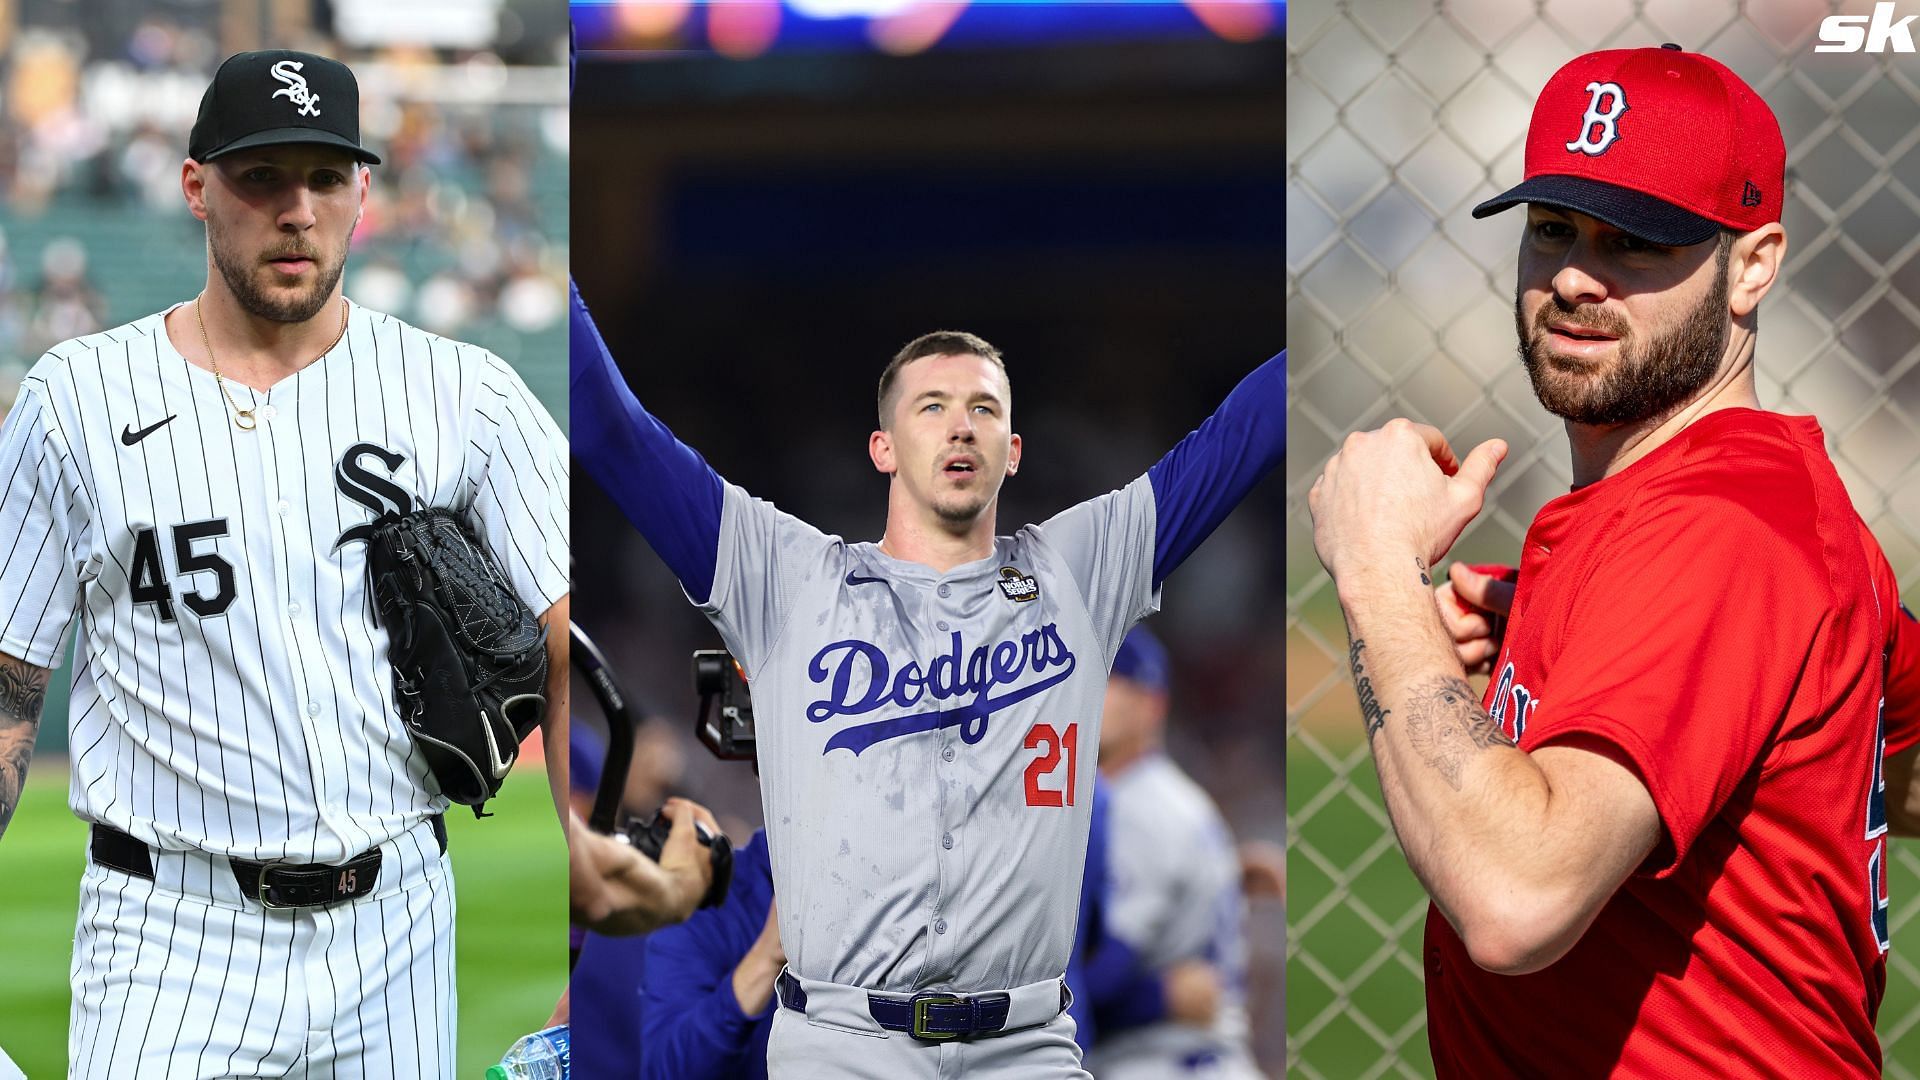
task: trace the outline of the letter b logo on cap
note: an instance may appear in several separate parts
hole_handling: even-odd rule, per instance
[[[1616,82],[1589,82],[1585,88],[1592,96],[1582,119],[1582,125],[1578,139],[1566,143],[1566,149],[1596,156],[1604,153],[1619,136],[1617,126],[1618,118],[1628,109],[1623,90]],[[1602,105],[1611,105],[1609,109],[1602,111]]]

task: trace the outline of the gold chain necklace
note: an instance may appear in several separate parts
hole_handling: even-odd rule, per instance
[[[217,385],[235,413],[235,425],[242,430],[251,431],[258,425],[254,417],[254,409],[242,408],[225,385],[223,376],[211,346],[201,313],[202,294],[195,297],[194,306],[196,321]],[[342,301],[342,317],[339,331],[334,339],[319,355],[324,356],[337,346],[347,330],[349,309],[343,296]]]

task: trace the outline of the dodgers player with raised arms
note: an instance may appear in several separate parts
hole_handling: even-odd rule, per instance
[[[379,157],[360,145],[357,82],[344,64],[308,53],[240,53],[221,64],[203,98],[179,177],[187,207],[207,225],[208,277],[199,296],[134,322],[57,345],[32,368],[1,433],[0,716],[6,766],[0,773],[0,824],[15,806],[49,674],[79,621],[70,721],[72,809],[92,826],[73,956],[69,1070],[75,1077],[334,1076],[452,1077],[455,1059],[454,906],[440,796],[398,715],[386,634],[369,611],[364,537],[375,517],[428,505],[461,509],[520,598],[550,626],[566,626],[568,490],[566,441],[511,368],[484,350],[428,334],[346,300],[340,279]],[[565,633],[549,633],[547,745],[565,737]]]
[[[1009,536],[996,536],[999,487],[1022,466],[1007,372],[995,348],[969,333],[931,333],[902,348],[880,378],[879,427],[867,437],[872,465],[889,479],[886,531],[878,543],[853,543],[823,533],[726,482],[645,410],[620,376],[576,290],[570,354],[576,452],[719,630],[754,687],[768,843],[786,970],[777,981],[768,1075],[886,1078],[982,1074],[1017,1068],[1019,1077],[1084,1077],[1061,982],[1072,944],[1107,667],[1130,625],[1157,607],[1161,583],[1284,453],[1284,352],[1246,377],[1211,418],[1136,481]]]

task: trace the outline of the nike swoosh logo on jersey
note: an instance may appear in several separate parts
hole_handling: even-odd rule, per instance
[[[125,427],[121,435],[121,440],[125,446],[132,446],[175,419],[177,413],[137,431],[132,430],[130,423]]]
[[[845,579],[846,583],[850,586],[871,583],[884,583],[887,579],[876,577],[865,577],[856,575],[855,573],[849,572]]]
[[[481,715],[483,733],[485,737],[492,774],[495,779],[505,778],[509,771],[514,757],[510,755],[503,760],[490,720],[484,710]]]

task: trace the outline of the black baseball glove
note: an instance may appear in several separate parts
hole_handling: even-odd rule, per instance
[[[377,520],[368,542],[367,560],[371,593],[378,620],[387,632],[399,711],[444,795],[481,815],[485,802],[496,795],[517,754],[518,746],[546,714],[547,632],[457,512],[431,507]]]

